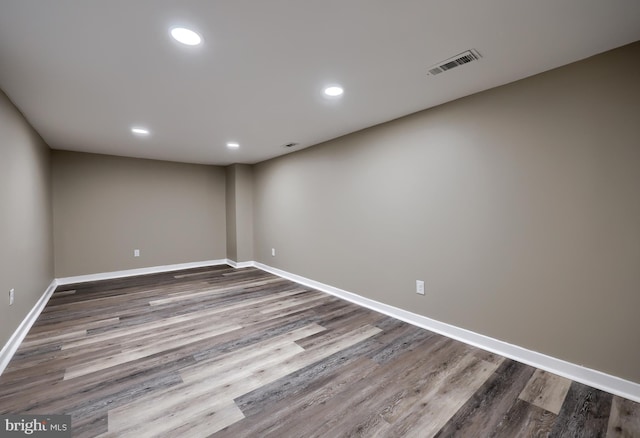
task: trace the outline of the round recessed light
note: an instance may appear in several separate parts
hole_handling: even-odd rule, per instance
[[[329,97],[337,97],[341,96],[344,92],[343,88],[342,87],[337,85],[333,85],[333,86],[326,87],[324,90],[324,94]]]
[[[132,133],[140,136],[145,136],[150,134],[150,132],[148,129],[140,127],[135,127],[131,128],[131,130]]]
[[[225,145],[229,148],[232,149],[238,149],[240,147],[239,143],[235,142],[229,142]]]
[[[202,37],[194,31],[186,28],[180,27],[173,27],[170,32],[172,37],[177,41],[183,44],[191,46],[199,45],[202,41]]]

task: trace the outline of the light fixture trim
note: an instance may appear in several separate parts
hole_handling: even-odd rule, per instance
[[[344,94],[344,90],[342,86],[338,85],[331,85],[324,88],[324,95],[328,97],[334,98],[342,96]]]
[[[238,142],[227,142],[226,144],[227,148],[234,149],[238,149],[240,146]]]
[[[196,46],[201,44],[203,40],[202,36],[197,32],[191,29],[181,26],[175,26],[170,29],[170,33],[173,39],[174,39],[182,44],[190,46]]]
[[[131,128],[131,132],[136,135],[141,136],[148,136],[150,133],[149,129],[142,127],[137,126]]]

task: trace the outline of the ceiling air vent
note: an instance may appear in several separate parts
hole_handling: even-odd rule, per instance
[[[470,62],[474,61],[479,60],[481,56],[475,49],[471,49],[439,63],[429,68],[429,75],[436,75],[442,73],[451,69]]]

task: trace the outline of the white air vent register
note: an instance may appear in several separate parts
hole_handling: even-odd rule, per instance
[[[429,68],[429,75],[436,75],[444,72],[464,64],[478,60],[482,57],[475,49],[471,49],[439,63]]]

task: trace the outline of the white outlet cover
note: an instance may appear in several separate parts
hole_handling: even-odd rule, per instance
[[[139,257],[140,255],[140,251],[139,249],[135,249],[134,252],[134,257]]]
[[[272,248],[271,254],[272,253],[271,255],[274,256],[276,255],[275,248]]]
[[[420,280],[416,280],[416,293],[419,294],[423,295],[425,294],[424,285],[424,281]]]
[[[10,303],[8,304],[13,305],[15,298],[15,290],[13,289],[11,289],[9,295],[9,299]]]

